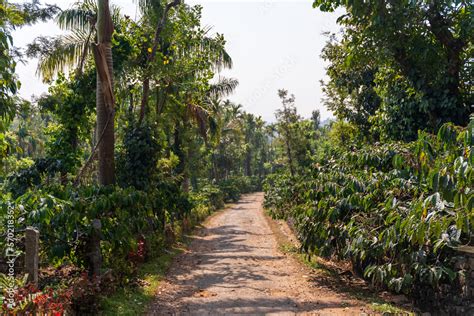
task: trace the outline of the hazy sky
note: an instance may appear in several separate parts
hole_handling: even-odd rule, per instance
[[[267,121],[274,121],[274,112],[280,105],[277,93],[278,88],[284,88],[295,94],[298,112],[308,118],[314,109],[320,109],[323,119],[332,116],[321,103],[322,93],[319,81],[325,77],[325,63],[320,57],[320,53],[327,39],[323,32],[336,32],[339,28],[336,24],[336,19],[342,12],[324,13],[312,8],[312,1],[287,1],[253,0],[243,1],[209,0],[207,1],[185,1],[190,4],[201,4],[203,8],[202,24],[212,26],[212,32],[223,33],[227,41],[227,49],[234,61],[234,69],[223,72],[225,76],[238,78],[240,85],[230,99],[243,105],[246,111],[262,116]],[[20,93],[25,98],[45,92],[47,88],[35,74],[36,61],[32,60],[26,65],[18,65],[17,69],[22,85]],[[14,45],[20,47],[30,42],[37,36],[42,35],[53,36],[61,32],[53,21],[24,28],[14,32]],[[136,2],[131,0],[110,0],[124,9],[123,13],[132,17],[136,16]],[[52,0],[42,0],[47,3],[55,3],[63,8],[69,7],[75,0],[56,1]]]

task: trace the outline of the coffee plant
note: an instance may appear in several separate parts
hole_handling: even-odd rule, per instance
[[[434,288],[443,283],[451,283],[464,272],[455,268],[455,247],[469,243],[472,235],[474,192],[474,154],[472,150],[474,121],[466,128],[460,128],[449,123],[442,126],[436,136],[420,131],[417,141],[410,143],[395,143],[355,146],[350,150],[330,152],[320,161],[316,161],[303,177],[292,178],[287,174],[274,174],[265,181],[265,204],[276,218],[293,218],[303,249],[306,253],[351,260],[355,269],[371,280],[374,285],[385,286],[395,291],[409,293],[418,284],[428,284]]]

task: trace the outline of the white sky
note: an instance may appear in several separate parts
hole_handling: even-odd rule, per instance
[[[308,118],[314,109],[320,109],[323,119],[331,117],[331,113],[321,104],[322,93],[319,81],[325,78],[325,63],[319,56],[327,39],[322,33],[327,31],[334,32],[340,30],[336,23],[337,17],[341,15],[341,11],[334,13],[324,13],[312,8],[312,0],[300,1],[241,0],[237,1],[226,0],[202,1],[185,1],[190,4],[201,4],[203,8],[202,25],[213,26],[213,32],[223,33],[227,41],[227,49],[234,61],[234,69],[223,72],[225,76],[237,78],[240,84],[235,93],[229,98],[235,102],[241,103],[246,111],[262,116],[266,121],[274,121],[274,111],[281,106],[276,90],[284,88],[295,94],[298,112]],[[26,65],[19,64],[16,69],[22,83],[20,95],[26,98],[46,92],[47,88],[35,74],[36,61],[32,60]],[[53,21],[14,31],[14,45],[20,48],[38,36],[53,36],[61,32]],[[123,13],[134,17],[136,13],[136,2],[131,0],[111,0],[111,2],[123,8]],[[54,3],[63,8],[69,7],[76,0],[44,0],[41,2]]]

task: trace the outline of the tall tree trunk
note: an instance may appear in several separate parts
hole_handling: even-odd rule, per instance
[[[94,52],[97,70],[97,84],[96,101],[98,140],[98,171],[99,183],[103,185],[115,184],[115,173],[114,150],[115,141],[114,132],[114,113],[113,80],[113,69],[111,41],[113,30],[113,25],[110,13],[109,4],[109,0],[98,0],[98,12],[97,31],[98,43],[95,47]]]
[[[108,0],[98,0],[97,38],[99,42],[93,46],[95,63],[97,72],[96,102],[97,122],[97,146],[99,162],[98,170],[99,176],[99,185],[105,185],[114,184],[115,180],[114,149],[115,142],[114,133],[114,110],[113,75],[113,71],[111,41],[113,30],[113,25],[110,12]],[[101,220],[97,218],[92,221],[92,231],[90,236],[88,245],[89,277],[99,277],[101,269],[102,259],[100,248],[101,238]],[[93,157],[94,151],[91,156]]]
[[[252,176],[251,163],[252,154],[250,149],[246,151],[245,166],[245,175],[248,176]]]
[[[290,134],[289,130],[285,130],[286,134],[286,138],[285,142],[287,154],[289,165],[290,173],[293,178],[295,174],[293,163],[293,159],[290,142]]]
[[[193,161],[195,152],[194,151],[192,144],[191,144],[187,147],[187,151],[184,176],[183,190],[185,193],[189,193],[191,186],[193,190],[197,189],[197,179],[195,170],[191,166],[191,162]]]
[[[191,183],[193,191],[197,191],[199,188],[198,180],[197,176],[193,173],[191,176]]]
[[[173,152],[175,153],[179,160],[179,162],[175,169],[176,173],[182,176],[183,177],[180,183],[181,186],[186,186],[186,183],[185,185],[187,175],[185,173],[186,164],[185,159],[186,159],[185,154],[182,148],[182,143],[180,127],[178,124],[175,128],[174,133],[174,137]]]
[[[133,86],[129,86],[129,110],[128,108],[129,113],[133,113],[134,109],[134,99]]]
[[[295,174],[293,166],[293,161],[292,157],[291,148],[288,142],[288,140],[286,144],[287,149],[287,153],[288,157],[290,172],[290,173],[293,178]]]
[[[73,126],[75,127],[71,127],[68,131],[69,136],[70,134],[70,141],[71,149],[74,154],[76,154],[78,147],[78,141],[79,143],[78,136],[78,130],[77,126]],[[68,181],[68,171],[62,169],[61,174],[61,183],[62,185],[66,185]]]
[[[213,149],[211,156],[211,162],[210,179],[211,181],[216,180],[217,180],[217,169],[216,164],[217,166],[216,157],[214,150]]]
[[[157,87],[156,90],[156,115],[159,116],[160,116],[163,111],[165,103],[167,98],[167,94],[169,90],[169,87],[168,87],[163,90],[159,89],[159,87]]]

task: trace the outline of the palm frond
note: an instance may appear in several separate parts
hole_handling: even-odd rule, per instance
[[[216,53],[215,58],[212,62],[219,71],[223,69],[230,69],[233,67],[233,63],[232,59],[222,44],[214,39],[214,38],[205,36],[201,44],[202,49],[208,48]]]
[[[209,95],[214,98],[218,98],[222,97],[227,96],[233,92],[234,92],[237,87],[239,83],[237,79],[233,78],[230,78],[220,77],[217,83],[211,84],[209,91]]]
[[[90,29],[90,20],[96,17],[97,10],[97,5],[95,1],[89,0],[85,0],[74,3],[71,8],[64,10],[57,15],[56,20],[59,27],[64,30],[80,30],[85,31]]]
[[[86,31],[90,30],[91,26],[95,24],[95,21],[97,13],[97,5],[96,1],[92,0],[86,0],[77,2],[71,6],[71,8],[62,11],[57,15],[56,20],[59,27],[64,30],[77,30]],[[121,11],[119,6],[115,5],[111,5],[112,19],[114,26],[118,24],[121,18]]]
[[[80,61],[87,42],[88,33],[80,30],[76,30],[67,35],[59,36],[55,38],[45,37],[38,37],[33,43],[28,45],[27,54],[30,57],[36,57],[39,59],[37,71],[38,75],[42,76],[44,80],[50,80],[58,73],[67,69],[77,66]]]

